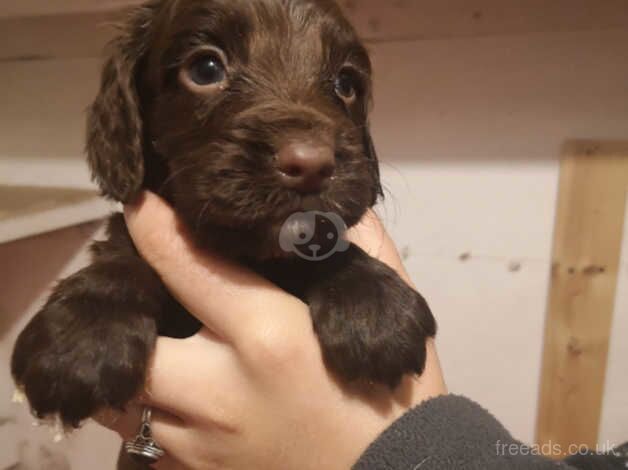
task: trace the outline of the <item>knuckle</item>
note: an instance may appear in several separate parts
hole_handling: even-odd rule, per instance
[[[303,353],[303,349],[302,342],[298,340],[298,335],[285,326],[277,324],[255,325],[251,333],[246,340],[246,344],[243,346],[248,359],[258,364],[274,368],[285,368],[288,364],[292,363],[300,357]]]

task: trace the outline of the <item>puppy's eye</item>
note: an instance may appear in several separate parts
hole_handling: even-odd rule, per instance
[[[220,83],[226,79],[226,69],[220,58],[214,54],[209,54],[200,57],[193,61],[188,70],[190,78],[195,84],[202,86]]]
[[[181,79],[184,84],[195,91],[204,91],[213,89],[222,85],[227,81],[227,71],[224,57],[218,51],[212,50],[208,50],[193,56],[181,70]]]
[[[355,73],[352,69],[345,67],[340,72],[336,78],[334,85],[336,94],[344,101],[349,104],[353,103],[357,97],[360,85],[359,80]]]

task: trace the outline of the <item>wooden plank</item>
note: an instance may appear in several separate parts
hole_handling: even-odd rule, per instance
[[[545,331],[544,348],[537,427],[537,440],[539,444],[559,444],[562,453],[568,453],[570,444],[586,445],[594,449],[597,444],[605,381],[606,365],[620,262],[628,179],[628,142],[605,142],[576,141],[566,144],[562,161],[554,240],[552,274]]]
[[[624,0],[528,0],[524,2],[517,0],[453,0],[446,2],[431,0],[384,1],[378,0],[344,0],[339,1],[365,41],[376,42],[524,34],[542,32],[566,32],[617,29],[628,29],[628,3]],[[0,60],[82,57],[98,57],[104,44],[112,31],[104,26],[114,16],[130,5],[141,3],[137,0],[45,0],[21,0],[17,2],[0,2]]]
[[[0,3],[0,18],[9,18],[33,16],[71,14],[75,13],[90,12],[108,11],[135,4],[140,4],[145,0],[23,0],[15,1],[5,0]]]
[[[411,40],[527,34],[532,33],[598,30],[628,27],[628,3],[624,0],[535,0],[473,0],[450,0],[445,2],[436,0],[403,0],[393,1],[371,0],[340,0],[362,37],[369,41]]]
[[[59,188],[0,186],[0,244],[19,239],[102,218],[111,212],[115,206],[99,197],[97,191]]]
[[[439,36],[482,35],[498,33],[516,34],[525,32],[603,29],[627,26],[628,20],[628,10],[625,0],[529,0],[451,0],[444,2],[437,0],[400,0],[392,1],[370,0],[338,0],[339,4],[344,7],[363,33],[369,37],[385,38],[410,36],[415,37]],[[0,18],[8,18],[110,11],[142,3],[143,0],[22,0],[0,2]]]
[[[113,35],[112,22],[119,13],[102,13],[74,13],[65,15],[17,18],[11,18],[0,21],[0,62],[35,61],[58,59],[101,57],[106,43]]]
[[[0,185],[0,224],[12,219],[28,216],[37,213],[49,211],[58,207],[73,205],[98,197],[98,193],[94,191],[63,188],[30,187],[24,186],[10,186]]]

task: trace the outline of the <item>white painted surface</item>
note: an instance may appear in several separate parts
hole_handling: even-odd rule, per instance
[[[434,164],[407,163],[398,166],[398,172],[384,171],[384,178],[393,194],[392,209],[386,209],[382,214],[400,247],[407,250],[409,257],[406,263],[420,291],[428,299],[439,322],[438,344],[448,383],[452,392],[470,396],[489,408],[519,438],[530,441],[533,437],[551,242],[547,235],[552,229],[554,208],[552,204],[556,187],[555,166],[550,163],[532,165],[482,164],[452,165],[444,169]],[[510,272],[509,267],[512,262],[522,263],[520,272]],[[471,256],[466,261],[459,259],[462,254]]]
[[[572,138],[628,139],[628,32],[618,30],[602,32],[547,33],[485,38],[395,42],[372,46],[377,76],[374,134],[384,169],[384,181],[391,194],[382,213],[400,247],[409,254],[407,264],[419,288],[432,305],[440,323],[439,346],[451,390],[473,397],[493,412],[517,437],[530,442],[533,436],[558,172],[558,157],[563,141]],[[21,172],[1,171],[12,166],[0,166],[0,178],[20,181],[53,179],[83,186],[86,181],[79,159],[82,145],[82,112],[94,88],[98,61],[55,61],[0,69],[1,91],[8,74],[19,78],[7,97],[11,114],[0,112],[0,163],[11,157]],[[0,278],[11,277],[11,295],[0,297],[1,317],[20,318],[1,330],[0,359],[6,364],[14,335],[41,302],[45,286],[83,261],[84,238],[72,230],[27,241],[23,249],[0,247]],[[628,376],[626,367],[628,322],[628,267],[624,253],[612,343],[601,442],[628,440]],[[112,467],[105,458],[85,460],[100,445],[93,435],[78,435],[71,455],[77,469],[105,470]],[[23,416],[0,441],[8,449],[31,431],[28,420]],[[58,168],[58,174],[33,173],[33,161],[40,160],[46,168]],[[6,370],[2,369],[0,395],[9,396],[11,388]],[[110,437],[101,453],[108,458],[114,445]],[[520,271],[510,271],[512,261],[522,264]],[[463,252],[472,254],[465,263],[458,258]]]
[[[16,184],[40,186],[91,187],[83,158],[85,118],[85,110],[94,97],[97,90],[101,60],[95,59],[86,59],[0,63],[0,127],[2,134],[0,141],[0,184]],[[37,162],[43,163],[43,167],[36,171]]]
[[[622,252],[622,260],[617,297],[615,307],[615,312],[609,357],[609,365],[607,373],[606,388],[602,421],[602,435],[600,441],[603,445],[607,440],[613,445],[628,440],[628,308],[628,203],[627,205]]]
[[[440,323],[439,347],[451,391],[471,396],[491,410],[519,439],[533,441],[558,176],[558,157],[564,141],[574,138],[628,139],[628,32],[621,31],[588,33],[546,33],[523,36],[381,44],[373,48],[377,86],[374,122],[376,144],[384,164],[384,181],[392,196],[383,214],[399,244],[409,249],[408,265],[415,280],[433,306]],[[618,299],[601,441],[622,442],[628,439],[628,370],[625,364],[628,315],[628,267],[624,261]],[[520,272],[508,271],[512,261],[522,263]],[[472,253],[467,263],[457,259],[462,253]]]
[[[101,61],[97,59],[71,60],[39,61],[11,63],[0,63],[0,136],[0,185],[93,190],[83,153],[85,110],[96,92]],[[17,212],[8,219],[0,219],[0,243],[65,227],[102,217],[111,211],[111,205],[98,198],[92,198],[79,203],[63,204],[53,208],[46,204],[46,210],[35,213],[21,214]]]

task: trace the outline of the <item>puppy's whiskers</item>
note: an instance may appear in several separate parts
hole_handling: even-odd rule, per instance
[[[191,164],[178,169],[168,176],[162,183],[157,190],[157,194],[162,195],[163,191],[167,189],[167,185],[184,172],[194,168],[202,166],[202,162],[197,162],[192,164]]]
[[[201,210],[198,215],[196,220],[194,229],[194,233],[198,234],[200,232],[201,224],[205,221],[203,220],[211,204],[211,200],[207,200],[204,204]]]

